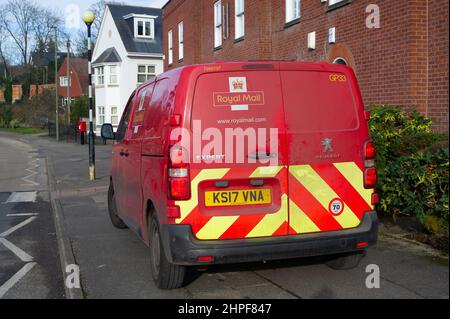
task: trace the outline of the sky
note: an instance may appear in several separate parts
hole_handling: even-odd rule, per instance
[[[43,7],[51,8],[55,9],[64,14],[66,22],[66,29],[78,29],[84,26],[81,19],[70,19],[71,14],[74,18],[75,16],[80,17],[83,12],[88,9],[90,5],[96,3],[96,0],[35,0],[35,3]],[[114,2],[120,2],[131,5],[146,6],[156,7],[161,8],[168,0],[117,0]],[[8,0],[0,0],[0,4],[4,3]]]

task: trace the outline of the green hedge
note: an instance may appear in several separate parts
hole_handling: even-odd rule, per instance
[[[382,105],[371,106],[371,118],[369,125],[372,138],[375,143],[377,151],[377,156],[376,160],[379,174],[378,190],[380,198],[379,212],[383,215],[389,215],[395,218],[400,215],[416,216],[426,229],[433,234],[448,232],[448,218],[449,200],[448,195],[449,185],[449,162],[448,135],[433,133],[431,129],[431,121],[415,111],[411,112],[402,111],[399,107],[393,107]]]

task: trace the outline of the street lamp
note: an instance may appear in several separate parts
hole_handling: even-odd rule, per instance
[[[91,53],[91,26],[95,19],[95,14],[91,11],[87,11],[83,13],[82,18],[85,23],[87,27],[88,39],[88,67],[89,103],[89,132],[88,136],[89,142],[89,173],[91,181],[95,180],[95,145],[94,141],[93,120],[92,82],[91,61],[92,58]]]
[[[55,118],[56,136],[56,140],[59,141],[59,110],[58,112],[59,107],[58,86],[57,82],[58,78],[58,57],[57,53],[58,47],[57,28],[55,27],[54,27],[55,33],[55,46],[54,59],[55,67],[54,65],[55,79]]]

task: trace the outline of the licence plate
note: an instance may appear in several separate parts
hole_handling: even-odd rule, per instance
[[[207,207],[222,206],[247,205],[252,205],[271,204],[271,192],[268,188],[266,189],[237,190],[223,191],[209,191],[205,192],[205,204]]]

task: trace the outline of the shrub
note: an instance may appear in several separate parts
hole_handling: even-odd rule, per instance
[[[418,217],[418,219],[431,234],[448,230],[448,188],[449,160],[448,139],[447,135],[432,133],[431,128],[432,121],[415,111],[406,112],[397,107],[391,107],[380,105],[371,107],[371,118],[369,125],[372,138],[376,145],[377,151],[377,163],[379,174],[378,191],[381,197],[379,208],[381,214],[396,217],[401,214]]]

